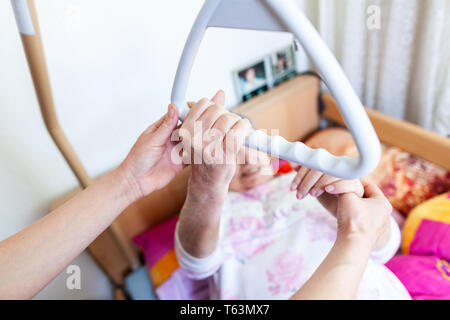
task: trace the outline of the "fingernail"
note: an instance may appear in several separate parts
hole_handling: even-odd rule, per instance
[[[173,118],[175,115],[174,105],[172,104],[170,104],[168,108],[168,114],[170,118]]]
[[[311,196],[316,197],[318,193],[316,190],[311,190],[310,192]]]
[[[303,194],[299,192],[297,195],[297,198],[300,200],[304,198],[304,195]]]
[[[333,192],[335,189],[335,187],[331,185],[329,186],[328,186],[325,188],[327,192]]]

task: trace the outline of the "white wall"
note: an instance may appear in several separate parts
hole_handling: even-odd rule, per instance
[[[169,100],[171,86],[179,57],[189,31],[203,0],[37,0],[36,2],[56,106],[62,125],[91,176],[97,176],[119,164],[141,131],[165,112]],[[46,215],[50,202],[77,186],[77,182],[50,139],[43,125],[9,0],[0,2],[0,228],[0,241]],[[232,70],[291,42],[291,36],[269,33],[211,30],[205,40],[195,67],[188,96],[193,100],[212,95],[220,88],[228,92],[228,106],[237,104],[231,74]],[[65,288],[66,275],[62,274],[41,293],[38,298],[91,299],[111,297],[111,291],[107,281],[88,255],[84,253],[73,262],[81,266],[82,274],[82,291],[70,291]]]

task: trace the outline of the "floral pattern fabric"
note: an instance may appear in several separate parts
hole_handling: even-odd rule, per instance
[[[248,192],[240,193],[230,192],[224,204],[221,221],[219,247],[223,261],[220,267],[212,276],[211,287],[212,298],[223,299],[288,299],[308,280],[324,259],[334,244],[337,224],[335,218],[325,210],[315,198],[309,196],[300,202],[289,189],[293,177],[291,173],[276,178],[268,183]],[[409,295],[401,284],[386,267],[375,260],[370,260],[357,296],[362,299],[409,299]],[[394,255],[399,245],[399,238],[391,244],[392,250],[388,251],[389,257],[380,257],[380,261],[386,261]]]

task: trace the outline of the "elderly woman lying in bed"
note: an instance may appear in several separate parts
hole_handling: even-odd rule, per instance
[[[245,160],[243,164],[193,164],[186,201],[182,210],[175,234],[176,252],[180,265],[192,279],[210,278],[211,297],[218,299],[254,299],[321,298],[398,299],[410,299],[409,295],[400,282],[384,265],[397,251],[400,241],[400,232],[395,222],[389,220],[390,205],[376,186],[362,184],[359,180],[343,181],[303,167],[293,166],[295,172],[275,177],[275,170],[268,156],[242,147],[235,157]],[[328,280],[338,284],[338,291],[328,295],[323,288],[327,286]],[[362,281],[351,281],[353,276]],[[302,287],[309,289],[297,291]],[[307,297],[301,294],[307,291]]]

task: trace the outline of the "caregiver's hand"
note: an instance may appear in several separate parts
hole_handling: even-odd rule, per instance
[[[386,231],[392,208],[378,187],[372,184],[364,184],[364,198],[360,198],[354,193],[344,193],[339,196],[336,212],[338,223],[338,233],[336,242],[326,258],[312,276],[291,299],[355,299],[359,285],[372,250],[378,240]]]
[[[327,210],[337,218],[339,222],[338,212],[344,210],[352,211],[352,205],[358,206],[361,201],[367,201],[366,199],[362,199],[365,195],[365,188],[360,180],[342,180],[305,167],[294,167],[298,172],[291,185],[291,190],[297,192],[297,197],[300,199],[304,198],[308,193],[312,196],[316,197]],[[376,250],[384,247],[390,236],[390,221],[389,216],[392,211],[392,207],[382,193],[379,201],[384,203],[389,209],[388,217],[383,226],[383,230],[381,234],[371,248]],[[352,201],[343,202],[343,199],[349,199],[351,197]],[[383,218],[383,210],[380,210],[381,218]],[[378,189],[375,185],[374,188]]]
[[[166,185],[183,167],[182,161],[178,161],[175,145],[170,139],[177,125],[178,117],[177,109],[171,104],[166,115],[152,125],[141,135],[125,160],[118,168],[104,175],[75,197],[27,228],[0,242],[0,299],[19,299],[30,298],[40,291],[111,224],[123,210],[136,200]],[[208,111],[203,105],[193,108],[201,122],[206,123],[217,117],[217,123],[209,126],[216,126],[227,134],[229,122],[220,119],[228,119],[223,109],[214,108],[215,112]],[[196,218],[195,213],[201,214],[200,209],[207,207],[204,203],[191,203],[192,212],[184,215],[193,218],[193,223],[198,225]],[[190,129],[189,123],[183,126]],[[203,230],[200,225],[199,235]],[[195,117],[191,114],[190,119]]]
[[[5,240],[0,243],[0,299],[21,299],[33,297],[54,278],[113,222],[122,211],[139,198],[165,185],[182,169],[182,165],[175,165],[170,156],[173,145],[170,140],[171,134],[177,125],[178,117],[177,109],[171,105],[167,114],[147,129],[139,138],[124,162],[116,169],[111,171],[98,179],[86,189],[35,223]]]
[[[362,242],[368,245],[370,250],[382,248],[389,239],[390,233],[390,217],[392,210],[392,206],[378,187],[374,184],[364,184],[364,197],[360,198],[354,193],[346,193],[339,195],[337,203],[336,214],[338,225],[338,238],[345,240]],[[331,192],[339,192],[336,186]]]
[[[154,191],[162,188],[166,185],[182,170],[183,166],[172,159],[172,150],[175,146],[175,142],[171,142],[171,136],[178,123],[178,109],[173,105],[169,105],[168,112],[160,119],[143,132],[131,150],[127,157],[117,170],[127,183],[130,190],[131,198],[132,202],[149,194]]]

